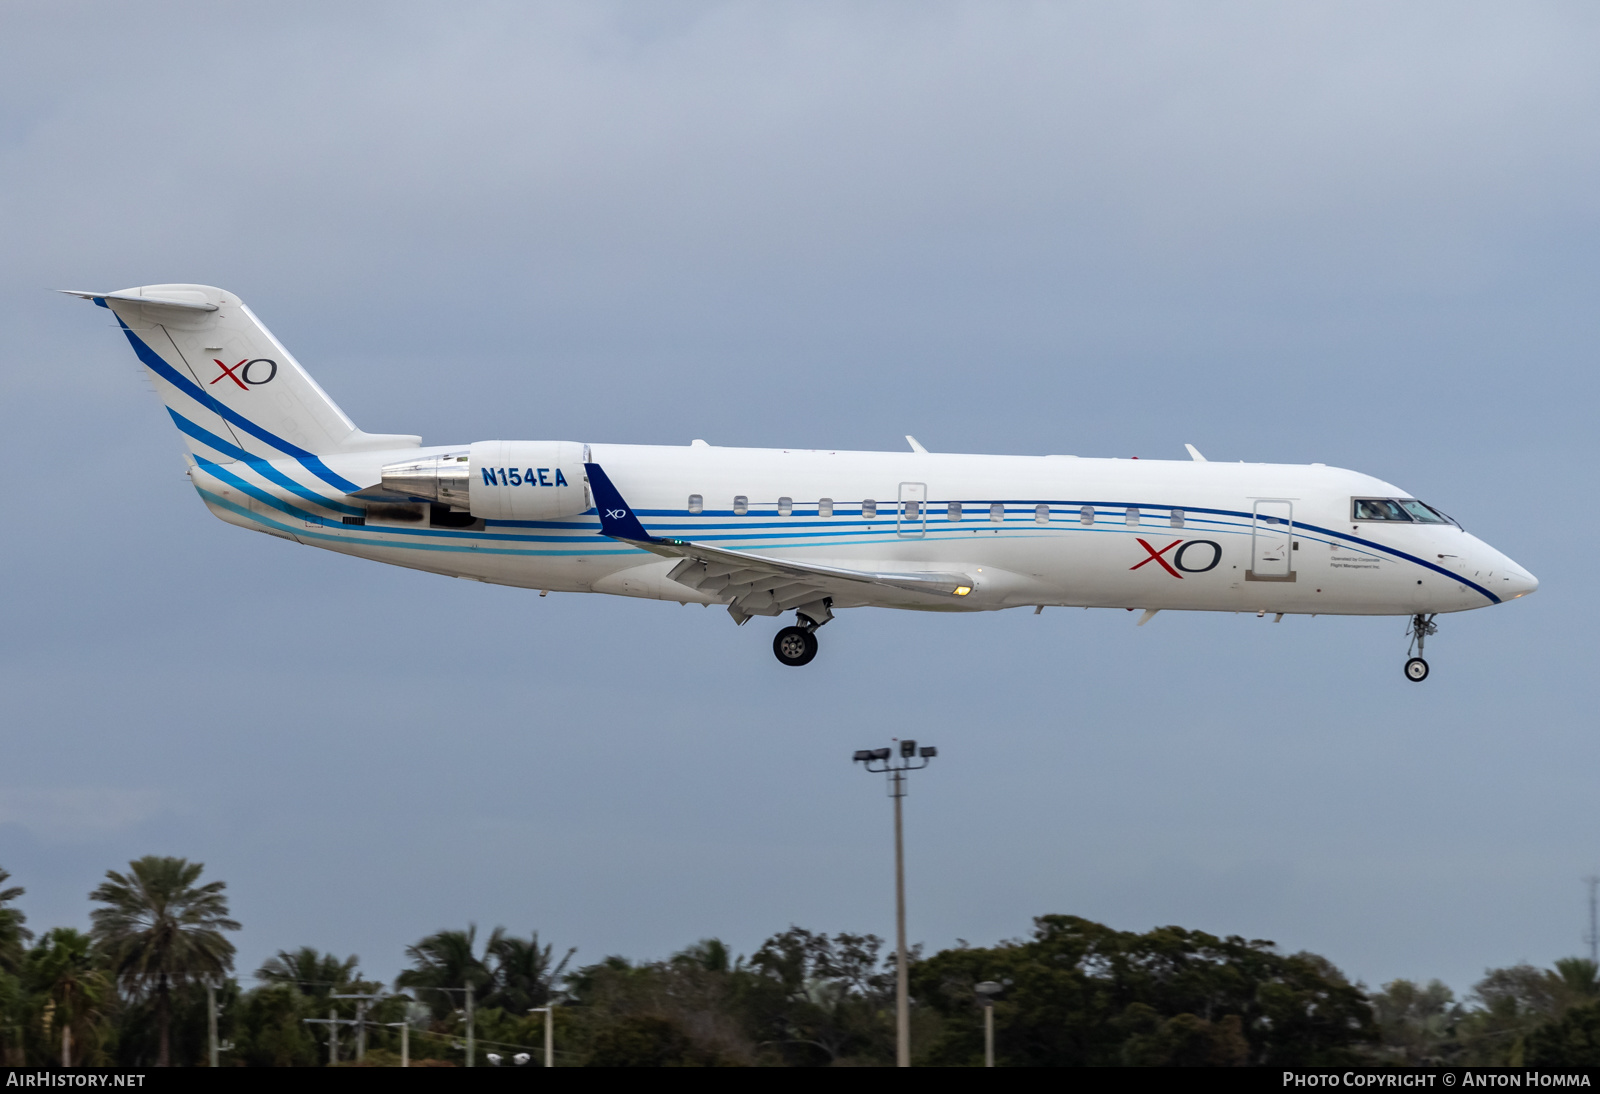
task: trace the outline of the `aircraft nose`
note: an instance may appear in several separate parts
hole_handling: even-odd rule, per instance
[[[1507,568],[1503,576],[1505,580],[1501,584],[1501,589],[1496,592],[1503,591],[1502,599],[1507,600],[1524,596],[1537,590],[1540,582],[1532,575],[1514,564]]]

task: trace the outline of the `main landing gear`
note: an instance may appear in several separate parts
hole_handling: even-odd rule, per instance
[[[1413,648],[1417,656],[1410,656],[1405,663],[1404,672],[1408,680],[1419,683],[1429,676],[1429,666],[1422,656],[1426,637],[1433,635],[1438,630],[1437,625],[1433,621],[1435,614],[1417,614],[1412,617],[1406,633],[1413,639],[1408,649],[1408,655]]]
[[[831,599],[825,599],[814,604],[808,604],[797,610],[797,624],[783,628],[776,635],[773,644],[774,653],[781,664],[798,667],[811,663],[818,651],[818,642],[814,632],[833,617],[830,609]]]

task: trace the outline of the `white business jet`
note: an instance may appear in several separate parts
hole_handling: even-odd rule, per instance
[[[1410,617],[1407,678],[1421,682],[1430,670],[1421,655],[1437,615],[1502,603],[1536,590],[1536,578],[1439,511],[1382,480],[1328,466],[1208,463],[1191,444],[1188,461],[932,454],[910,437],[907,453],[723,448],[696,439],[685,448],[515,439],[422,448],[420,437],[361,432],[235,295],[208,286],[168,284],[108,292],[72,292],[112,311],[187,443],[189,478],[213,514],[227,522],[291,541],[450,576],[531,589],[602,593],[726,607],[735,623],[796,612],[773,642],[784,665],[806,665],[817,653],[816,632],[842,608],[867,606],[932,612],[1054,606],[1142,609],[1141,625],[1163,610]]]

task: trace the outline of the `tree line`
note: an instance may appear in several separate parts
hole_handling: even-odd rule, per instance
[[[13,1066],[205,1066],[283,1066],[434,1066],[540,1065],[548,1020],[560,1066],[886,1066],[894,1062],[894,962],[875,934],[818,933],[792,926],[736,958],[719,939],[702,940],[663,960],[637,962],[614,956],[575,966],[574,953],[496,928],[482,938],[474,927],[437,931],[405,949],[408,966],[390,986],[362,975],[358,960],[306,948],[280,951],[255,970],[248,988],[236,977],[225,882],[200,882],[203,865],[148,855],[93,889],[89,932],[59,926],[34,935],[17,903],[25,892],[0,868],[0,1063]],[[1397,980],[1371,992],[1316,954],[1285,954],[1271,942],[1170,927],[1127,933],[1071,915],[1044,915],[1027,938],[916,955],[909,968],[914,1063],[979,1066],[984,1057],[981,981],[1002,985],[993,1003],[998,1066],[1424,1066],[1440,1064],[1600,1067],[1600,969],[1584,958],[1490,970],[1463,1000],[1441,983]]]

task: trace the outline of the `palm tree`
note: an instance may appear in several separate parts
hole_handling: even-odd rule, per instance
[[[353,955],[341,962],[333,953],[323,954],[309,946],[293,951],[281,951],[265,962],[255,973],[256,979],[269,983],[294,984],[301,994],[321,998],[331,994],[335,988],[346,988],[355,982],[358,957]]]
[[[485,1002],[488,1006],[498,1006],[518,1015],[525,1014],[529,1009],[547,1004],[555,984],[561,977],[576,948],[569,949],[559,963],[552,966],[553,945],[540,946],[537,932],[533,932],[530,938],[523,939],[508,935],[503,928],[496,927],[486,947],[486,954],[495,958],[493,992]]]
[[[89,896],[105,906],[92,911],[92,935],[108,955],[115,976],[131,994],[154,997],[159,1031],[158,1066],[170,1066],[171,989],[197,979],[220,977],[231,970],[235,948],[220,932],[240,929],[240,924],[230,918],[222,881],[195,886],[204,865],[173,857],[147,856],[132,862],[126,875],[113,871]]]
[[[1591,959],[1570,957],[1557,960],[1554,964],[1556,981],[1581,1003],[1600,997],[1600,967]]]
[[[23,926],[27,917],[18,909],[4,906],[24,894],[25,889],[19,886],[8,888],[2,887],[11,875],[4,868],[0,868],[0,972],[18,973],[21,967],[24,943],[32,938],[32,933]]]
[[[59,1025],[61,1037],[60,1067],[72,1067],[74,1041],[82,1045],[91,1039],[86,1035],[102,1015],[112,987],[89,935],[71,928],[55,928],[47,933],[28,956],[26,977],[30,989],[44,998],[48,1024]]]
[[[445,1018],[463,1002],[463,989],[470,985],[478,996],[493,980],[484,960],[474,954],[476,927],[470,924],[466,931],[444,930],[429,936],[406,948],[406,954],[414,963],[414,967],[403,971],[396,979],[396,987],[419,989],[424,993],[419,1000],[429,1007],[436,1018]]]

